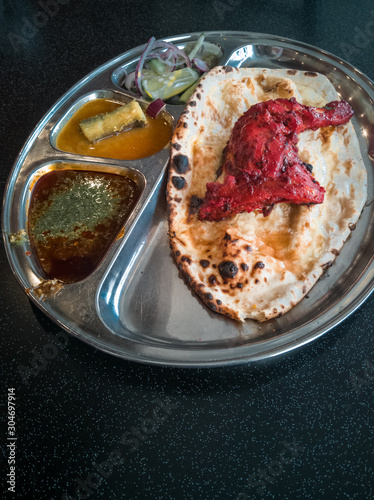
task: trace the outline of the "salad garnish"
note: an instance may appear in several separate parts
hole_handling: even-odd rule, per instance
[[[123,85],[126,89],[152,101],[168,101],[173,104],[182,104],[186,102],[196,86],[201,76],[217,65],[222,55],[221,49],[217,45],[204,41],[206,35],[202,33],[198,38],[196,42],[188,43],[183,50],[172,43],[161,40],[156,40],[154,36],[150,38],[138,62],[134,71],[126,75]],[[160,103],[156,108],[160,109]]]

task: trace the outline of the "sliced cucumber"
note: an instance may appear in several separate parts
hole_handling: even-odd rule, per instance
[[[161,76],[165,74],[167,72],[166,65],[158,59],[155,58],[150,60],[147,63],[152,71],[158,75]]]
[[[199,80],[192,85],[180,96],[179,101],[185,105],[193,93],[196,88],[196,87],[199,82]]]
[[[165,100],[183,92],[199,79],[199,75],[197,71],[189,67],[174,71],[174,72],[148,79],[143,79],[143,88],[147,95],[154,100],[158,98]]]
[[[191,51],[187,54],[190,59],[190,60],[194,58],[200,49],[203,43],[205,38],[205,34],[203,32],[198,38]],[[187,50],[187,47],[186,48]]]

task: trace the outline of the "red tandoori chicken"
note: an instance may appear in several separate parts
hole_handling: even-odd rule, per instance
[[[298,134],[306,130],[316,130],[321,127],[341,125],[349,121],[353,114],[351,106],[346,101],[332,101],[322,108],[306,106],[298,103],[294,97],[289,100],[280,98],[262,102],[252,106],[237,120],[224,152],[224,160],[221,173],[225,175],[223,183],[213,182],[207,184],[207,191],[199,210],[199,219],[210,221],[222,220],[234,214],[243,212],[262,211],[264,216],[268,216],[276,203],[314,204],[323,203],[325,190],[312,176],[312,166],[301,161],[297,153]]]

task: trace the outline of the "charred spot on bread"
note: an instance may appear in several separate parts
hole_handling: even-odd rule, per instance
[[[265,206],[263,207],[262,212],[264,217],[267,217],[272,212],[274,205],[275,204],[270,204],[272,205]]]
[[[308,163],[304,162],[303,163],[305,167],[308,171],[308,172],[312,173],[313,169],[313,165],[312,165]]]
[[[266,266],[265,265],[262,261],[258,261],[254,266],[254,269],[262,269]]]
[[[210,284],[214,285],[215,284],[217,283],[216,276],[212,274],[213,275],[210,275],[208,279]]]
[[[324,271],[325,271],[330,267],[331,267],[333,262],[331,261],[329,261],[327,262],[322,265],[321,266]]]
[[[200,264],[204,269],[208,267],[209,267],[210,263],[208,260],[202,259],[201,261],[200,259]]]
[[[173,161],[175,169],[179,174],[184,174],[188,171],[190,170],[188,157],[187,156],[182,154],[179,154],[174,156]]]
[[[236,276],[238,272],[238,268],[234,262],[230,261],[224,261],[219,264],[218,268],[221,275],[223,279],[227,278],[231,279],[235,277]]]
[[[217,310],[217,308],[216,304],[215,304],[212,302],[208,302],[206,303],[208,307],[215,311]]]
[[[201,205],[203,200],[199,198],[195,195],[194,194],[191,198],[189,208],[189,215],[193,215],[197,213]]]
[[[186,183],[185,179],[182,177],[173,176],[172,178],[172,182],[175,188],[179,190],[183,189],[185,187]]]

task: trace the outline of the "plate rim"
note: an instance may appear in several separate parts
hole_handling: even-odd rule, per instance
[[[85,336],[61,322],[47,311],[36,297],[26,291],[23,283],[13,263],[10,250],[4,229],[6,212],[5,207],[11,180],[16,171],[16,167],[26,158],[33,143],[60,105],[70,97],[80,98],[79,91],[94,78],[116,64],[120,65],[131,53],[142,49],[147,44],[142,44],[126,51],[104,63],[86,75],[63,94],[38,123],[25,142],[16,159],[8,177],[5,187],[3,200],[2,221],[4,244],[11,269],[21,287],[36,306],[59,326],[84,342],[109,354],[125,359],[153,365],[198,368],[220,366],[227,366],[263,360],[289,352],[310,342],[326,333],[338,325],[355,311],[370,296],[374,289],[374,269],[373,260],[369,261],[365,273],[359,276],[350,290],[340,298],[338,302],[358,288],[362,283],[363,279],[370,271],[373,275],[365,288],[349,302],[348,306],[333,317],[324,328],[311,332],[297,341],[290,339],[269,352],[251,355],[247,352],[240,356],[238,352],[244,346],[234,346],[224,350],[238,354],[235,358],[224,358],[201,361],[179,360],[173,360],[134,354],[127,350],[119,352],[115,346],[103,344],[99,339]],[[238,37],[248,37],[248,41],[237,46],[234,50],[253,42],[253,38],[257,38],[256,43],[261,45],[261,40],[268,40],[278,43],[285,43],[306,49],[314,53],[321,53],[338,64],[344,72],[348,70],[361,80],[373,95],[371,96],[374,100],[374,82],[360,70],[347,61],[319,47],[295,40],[277,35],[253,32],[239,31],[205,31],[207,37],[221,37],[225,36]],[[198,36],[201,32],[193,32],[165,37],[161,40],[173,41],[177,38],[184,42],[189,37]],[[269,345],[273,341],[278,344],[281,338],[291,334],[286,331],[283,335],[262,341],[259,335],[257,343]],[[160,349],[164,350],[166,346],[161,346],[154,349]],[[216,353],[214,348],[207,353]],[[226,56],[226,62],[233,52]],[[247,345],[247,349],[254,345],[252,343]],[[177,350],[184,353],[182,348]],[[82,157],[82,162],[86,161]]]

